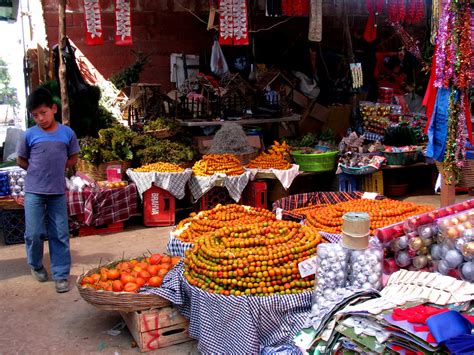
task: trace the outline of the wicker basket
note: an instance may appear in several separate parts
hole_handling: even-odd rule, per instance
[[[150,135],[156,138],[163,139],[168,138],[173,136],[175,134],[168,128],[162,128],[164,129],[153,130],[149,130],[144,132],[145,134]]]
[[[98,165],[94,165],[91,163],[82,159],[78,159],[78,162],[76,168],[77,171],[83,173],[96,181],[100,181],[107,180],[107,167],[113,165],[121,165],[122,176],[124,176],[127,169],[131,167],[131,162],[121,162],[117,161],[102,163]]]
[[[154,308],[162,308],[170,305],[169,301],[157,295],[151,294],[146,294],[98,290],[88,287],[81,286],[81,283],[83,278],[99,272],[99,268],[95,268],[81,275],[77,278],[76,285],[79,293],[85,301],[99,309],[113,311],[132,312]],[[119,262],[115,262],[102,267],[110,267],[114,266]]]

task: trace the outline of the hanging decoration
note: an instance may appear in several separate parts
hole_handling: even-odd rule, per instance
[[[425,7],[424,9],[425,4],[425,0],[409,0],[408,3],[406,11],[407,12],[406,17],[406,24],[415,25],[417,25],[423,23]]]
[[[399,22],[391,22],[389,23],[399,37],[403,44],[404,49],[409,52],[414,56],[422,63],[423,61],[419,45],[419,41],[413,38],[405,29]]]
[[[133,44],[132,37],[131,4],[131,0],[115,0],[115,44],[118,45],[124,46]]]
[[[445,179],[448,184],[456,183],[460,177],[465,159],[465,144],[467,139],[472,140],[472,130],[467,90],[472,82],[471,61],[472,54],[471,39],[471,13],[469,0],[447,0],[446,4],[440,17],[435,54],[435,76],[433,84],[438,89],[432,117],[429,123],[428,134],[430,138],[427,150],[428,154],[441,162]]]
[[[282,0],[267,0],[266,3],[266,16],[273,17],[278,17],[282,16]]]
[[[366,6],[368,13],[369,11],[369,16],[365,28],[363,36],[365,41],[370,43],[376,39],[377,31],[377,22],[376,24],[377,16],[382,13],[384,4],[384,0],[366,0]]]
[[[431,34],[430,41],[433,46],[436,42],[436,38],[438,30],[439,19],[440,11],[440,1],[442,0],[432,0],[431,30]]]
[[[248,26],[248,14],[246,0],[220,0],[219,5],[220,30],[219,37],[219,43],[222,45],[249,45]]]
[[[357,89],[363,86],[363,74],[362,67],[361,63],[350,63],[350,67],[352,80],[352,85],[353,89]]]
[[[281,0],[281,6],[282,14],[286,16],[309,16],[310,10],[310,1],[308,0]]]
[[[86,29],[86,34],[85,43],[88,45],[100,45],[104,43],[103,32],[102,28],[101,15],[101,10],[99,0],[83,0],[84,13],[84,17]]]
[[[310,0],[310,6],[309,25],[308,40],[316,42],[321,42],[322,38],[322,0]]]

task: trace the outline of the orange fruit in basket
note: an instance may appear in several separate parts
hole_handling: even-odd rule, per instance
[[[160,269],[158,272],[157,276],[161,276],[163,277],[167,274],[168,270],[169,269]]]
[[[114,280],[112,283],[112,290],[116,292],[119,292],[123,290],[123,285],[121,281],[119,280]]]
[[[156,276],[159,270],[159,266],[157,265],[151,265],[148,267],[148,271],[151,276]]]
[[[138,277],[145,279],[143,280],[148,280],[151,276],[151,275],[148,271],[144,270],[143,270],[139,272],[138,273]]]
[[[136,283],[130,282],[124,285],[123,291],[127,292],[134,293],[138,291],[139,287]]]
[[[162,283],[162,277],[158,276],[154,276],[148,280],[148,285],[152,287],[159,287]]]
[[[157,254],[152,254],[149,259],[150,264],[153,265],[157,265],[161,262],[162,258],[163,258],[161,254],[155,253]]]
[[[94,281],[91,277],[85,276],[87,277],[83,277],[83,279],[81,281],[81,285],[92,284],[94,283]]]
[[[120,278],[120,272],[116,269],[111,269],[107,271],[107,276],[109,280],[115,280],[119,278]]]
[[[181,257],[175,256],[171,258],[171,263],[173,266],[180,262],[181,261]]]
[[[137,265],[134,266],[132,270],[137,273],[143,270],[143,268],[137,264]]]
[[[143,261],[140,262],[136,265],[140,267],[144,270],[148,270],[147,269],[149,265],[147,262]]]
[[[163,258],[161,260],[161,264],[166,264],[171,263],[171,257],[167,256],[163,256]]]
[[[136,279],[135,277],[129,274],[122,274],[120,281],[125,285],[128,283],[135,283]]]
[[[99,282],[99,281],[101,277],[101,275],[97,273],[93,273],[95,274],[90,275],[90,278],[92,278],[94,284],[95,283]]]
[[[145,279],[141,277],[137,277],[136,282],[137,286],[140,287],[144,285],[145,285],[146,281]]]

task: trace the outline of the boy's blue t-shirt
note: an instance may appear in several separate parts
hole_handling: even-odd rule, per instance
[[[28,160],[28,166],[24,189],[25,192],[41,194],[64,194],[66,190],[65,177],[65,168],[68,158],[72,155],[77,154],[80,150],[76,135],[70,127],[59,124],[57,128],[54,132],[46,132],[36,125],[26,130],[25,134],[19,142],[17,148],[17,155]]]

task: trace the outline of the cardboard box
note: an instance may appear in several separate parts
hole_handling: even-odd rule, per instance
[[[300,135],[302,136],[307,133],[313,133],[321,129],[324,123],[326,123],[329,117],[329,112],[328,108],[317,103],[314,103],[311,107],[307,109],[300,122],[299,123],[299,127]]]
[[[185,318],[175,309],[171,307],[163,307],[165,308],[130,313],[120,312],[129,330],[137,344],[141,352],[146,352],[185,342],[193,340],[188,334],[189,321]]]

